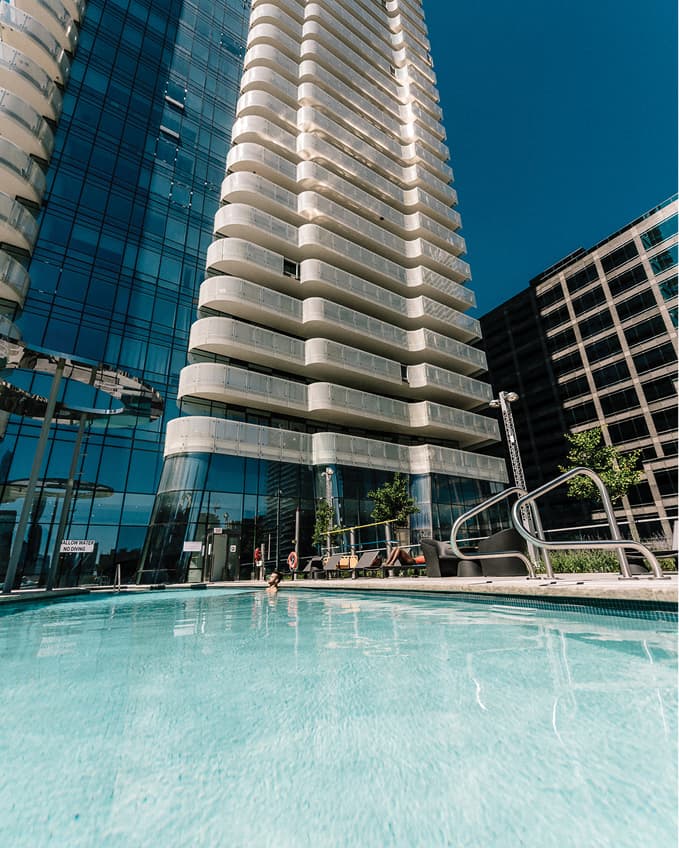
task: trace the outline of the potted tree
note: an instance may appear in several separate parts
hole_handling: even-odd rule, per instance
[[[406,546],[410,543],[409,520],[410,515],[420,512],[415,501],[409,494],[407,478],[398,471],[391,481],[387,481],[377,489],[368,492],[368,497],[374,500],[374,506],[371,516],[377,522],[384,521],[394,526],[399,546]]]

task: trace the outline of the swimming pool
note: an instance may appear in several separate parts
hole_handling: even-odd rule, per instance
[[[3,846],[45,846],[246,846],[250,848],[316,846],[482,846],[675,847],[676,841],[677,675],[676,623],[641,617],[627,617],[427,596],[416,597],[286,590],[271,598],[261,591],[209,590],[92,597],[49,605],[0,606],[0,832]]]

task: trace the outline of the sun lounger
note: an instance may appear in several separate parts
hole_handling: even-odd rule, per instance
[[[343,555],[341,554],[337,554],[329,557],[324,564],[323,569],[325,574],[328,578],[339,572],[340,562]]]
[[[354,570],[357,575],[361,571],[365,576],[370,572],[382,572],[384,577],[384,569],[381,557],[377,550],[372,550],[368,551],[364,551],[360,558],[359,558]]]

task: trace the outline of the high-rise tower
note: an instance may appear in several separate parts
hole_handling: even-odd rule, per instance
[[[143,566],[147,579],[186,575],[188,555],[182,557],[182,541],[202,538],[212,525],[227,525],[241,536],[243,562],[256,542],[271,540],[273,511],[282,519],[288,547],[290,518],[298,506],[310,522],[314,495],[325,492],[319,476],[330,466],[338,519],[347,525],[370,521],[366,492],[398,471],[407,473],[421,509],[414,528],[445,533],[452,516],[506,478],[500,462],[469,451],[499,438],[496,422],[473,411],[491,400],[490,387],[477,378],[486,366],[483,353],[469,344],[480,336],[478,322],[464,314],[473,304],[458,214],[421,3],[416,0],[278,0],[253,0],[241,92],[212,243],[207,252],[207,277],[199,289],[199,316],[190,331],[189,362],[179,377],[181,416],[167,425],[165,467]]]

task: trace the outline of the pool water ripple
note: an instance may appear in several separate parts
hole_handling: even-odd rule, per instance
[[[677,668],[676,626],[667,622],[580,613],[514,608],[439,598],[282,591],[278,593],[210,591],[101,597],[0,612],[0,701],[4,717],[0,738],[0,828],[2,843],[13,847],[234,846],[289,848],[359,846],[579,847],[676,846]]]

